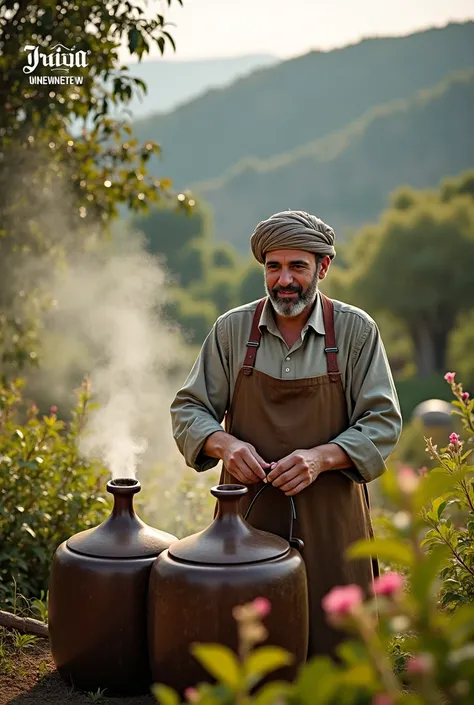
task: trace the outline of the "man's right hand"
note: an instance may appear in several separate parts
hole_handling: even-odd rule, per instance
[[[204,454],[222,460],[225,468],[230,473],[238,480],[245,484],[253,484],[265,479],[266,475],[265,470],[269,470],[272,465],[261,458],[254,446],[249,443],[240,440],[225,432],[217,431],[209,436],[204,443],[203,450]]]
[[[253,484],[263,480],[266,476],[265,469],[270,469],[271,464],[263,460],[256,450],[254,446],[249,443],[235,439],[227,448],[224,454],[223,461],[224,466],[234,477],[245,484]]]

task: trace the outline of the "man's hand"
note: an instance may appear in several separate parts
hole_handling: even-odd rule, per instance
[[[266,478],[265,470],[270,469],[271,464],[263,460],[256,450],[254,446],[249,443],[240,440],[230,434],[223,431],[216,431],[207,438],[203,446],[203,453],[208,456],[222,460],[226,469],[237,479],[245,484],[254,484]]]
[[[266,477],[265,469],[269,469],[272,465],[263,460],[256,450],[254,446],[248,443],[236,439],[227,446],[222,459],[225,467],[232,475],[245,484],[253,484],[265,479]]]
[[[286,496],[292,496],[297,494],[310,485],[319,475],[322,471],[326,469],[324,461],[324,454],[318,446],[314,448],[305,450],[297,450],[273,464],[271,471],[267,477],[267,482],[271,482],[274,486],[282,490]]]

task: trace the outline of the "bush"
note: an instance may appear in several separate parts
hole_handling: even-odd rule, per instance
[[[68,424],[58,419],[54,406],[48,415],[41,416],[34,404],[26,409],[21,392],[22,382],[18,380],[7,386],[0,384],[0,534],[2,541],[0,548],[0,605],[11,606],[14,598],[14,581],[18,592],[27,598],[36,597],[47,590],[50,563],[53,554],[58,545],[74,533],[100,523],[108,513],[108,504],[101,491],[107,474],[101,466],[89,463],[80,458],[77,447],[77,439],[85,423],[89,407],[90,395],[86,381],[78,394],[77,403]]]

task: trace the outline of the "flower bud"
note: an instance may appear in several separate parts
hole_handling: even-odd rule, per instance
[[[339,617],[344,616],[353,612],[355,608],[361,604],[363,599],[363,593],[361,587],[355,584],[336,587],[326,594],[322,601],[322,607],[327,614]]]
[[[402,574],[395,572],[389,572],[382,575],[374,580],[373,589],[374,595],[381,595],[392,596],[400,592],[403,588],[405,580]]]

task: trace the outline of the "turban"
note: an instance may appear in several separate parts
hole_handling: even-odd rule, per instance
[[[258,223],[251,237],[251,247],[253,255],[260,263],[264,263],[266,253],[271,250],[284,249],[295,249],[307,251],[324,256],[328,255],[333,259],[336,253],[334,246],[335,234],[332,228],[315,216],[304,211],[294,210],[287,210],[273,215],[267,219]]]

